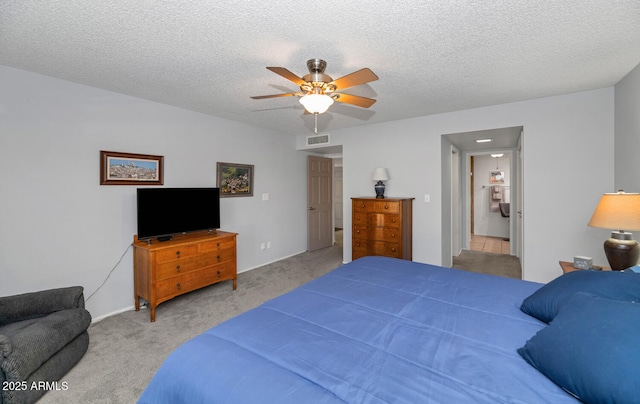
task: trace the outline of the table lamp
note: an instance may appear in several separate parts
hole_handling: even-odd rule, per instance
[[[626,193],[621,190],[616,193],[605,193],[601,198],[587,226],[613,230],[610,238],[605,241],[604,246],[606,256],[612,270],[622,270],[637,265],[640,257],[640,246],[637,241],[632,238],[632,234],[624,230],[640,230],[640,193]]]
[[[372,180],[377,182],[374,187],[376,194],[376,198],[384,198],[385,184],[382,182],[389,180],[389,176],[386,168],[375,168],[373,175]]]

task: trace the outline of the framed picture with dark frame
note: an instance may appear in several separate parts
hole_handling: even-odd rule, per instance
[[[150,155],[105,151],[100,151],[100,185],[163,185],[163,156]]]
[[[253,196],[253,184],[254,166],[252,165],[217,162],[217,186],[220,190],[220,197],[234,197]]]

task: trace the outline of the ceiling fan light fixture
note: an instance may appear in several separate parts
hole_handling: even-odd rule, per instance
[[[307,94],[300,98],[300,102],[305,108],[309,112],[315,114],[320,114],[326,112],[328,109],[334,102],[333,98],[325,94],[311,93],[313,94]]]

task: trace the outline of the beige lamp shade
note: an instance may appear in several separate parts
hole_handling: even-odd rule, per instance
[[[588,226],[613,230],[640,230],[640,193],[629,193],[619,192],[617,193],[609,193],[603,194],[588,225]]]
[[[376,168],[374,171],[372,179],[374,181],[385,181],[389,180],[389,177],[388,172],[386,168]]]

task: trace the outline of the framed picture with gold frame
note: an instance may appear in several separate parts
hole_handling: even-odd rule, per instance
[[[100,185],[163,185],[163,156],[150,155],[105,151],[100,151]]]

